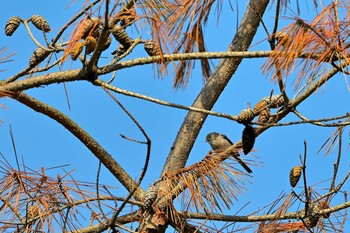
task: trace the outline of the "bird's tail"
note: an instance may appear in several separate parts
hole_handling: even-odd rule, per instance
[[[237,161],[248,173],[252,173],[252,171],[244,161],[240,158],[238,153],[234,153],[236,154],[232,155]]]

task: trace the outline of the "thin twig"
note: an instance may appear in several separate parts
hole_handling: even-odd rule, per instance
[[[343,186],[347,180],[350,176],[350,171],[348,171],[348,172],[340,183],[332,190],[316,199],[312,200],[312,203],[317,203],[319,201],[340,191],[340,190]]]
[[[104,190],[111,196],[109,197],[114,197],[114,196],[110,191],[106,185],[103,185]],[[118,206],[117,199],[115,199],[114,202],[115,206],[117,207]],[[123,201],[125,200],[124,198]]]
[[[327,125],[318,122],[312,121],[303,116],[295,109],[293,109],[292,112],[298,117],[305,122],[306,122],[319,126],[325,126]]]
[[[227,114],[201,109],[173,103],[165,101],[151,97],[137,93],[128,91],[120,88],[118,88],[103,81],[99,79],[97,79],[92,83],[98,86],[102,86],[104,88],[120,94],[121,94],[134,97],[152,102],[162,105],[167,106],[193,111],[204,113],[229,119],[233,120],[237,120],[237,117]]]
[[[37,46],[45,50],[46,51],[53,51],[52,49],[48,49],[48,48],[40,44],[40,42],[36,39],[32,33],[27,21],[25,20],[24,19],[22,23],[24,24],[27,31],[30,37]]]
[[[348,220],[347,216],[347,212],[348,210],[346,207],[344,210],[343,219],[341,225],[340,232],[343,232],[343,227],[345,226],[346,220]],[[344,195],[344,199],[346,203],[348,201],[347,197],[347,193],[345,190]]]
[[[275,17],[274,26],[273,30],[272,35],[275,35],[278,29],[278,25],[280,10],[281,0],[277,0],[276,9]]]
[[[338,154],[336,163],[334,165],[334,174],[332,178],[332,181],[330,187],[330,191],[334,189],[335,185],[335,182],[339,168],[340,162],[342,151],[342,139],[343,127],[338,127],[337,131],[338,137]]]
[[[140,43],[142,42],[141,37],[141,36],[137,38],[136,38],[131,45],[122,55],[118,56],[114,59],[113,59],[111,63],[108,64],[113,64],[119,61],[131,53],[134,48]]]
[[[316,122],[319,120],[312,120],[308,121],[299,121],[291,122],[281,123],[267,124],[263,124],[256,122],[251,122],[251,124],[254,124],[264,126],[278,127],[294,125],[301,124],[313,124],[311,123]],[[337,127],[342,127],[350,125],[350,122],[342,122],[340,123],[334,123],[324,124],[321,126],[319,127],[328,127],[332,128]]]
[[[21,172],[20,165],[19,166],[18,156],[15,143],[14,138],[12,127],[13,126],[9,125],[9,134],[10,132],[11,141],[12,145],[15,158],[17,166],[17,169],[19,173]],[[25,188],[24,185],[23,187]]]
[[[131,198],[133,194],[141,183],[147,171],[148,166],[150,157],[151,147],[151,141],[149,137],[143,128],[127,109],[110,93],[107,89],[103,88],[106,92],[122,109],[135,124],[143,134],[147,141],[147,148],[145,162],[144,166],[141,172],[141,174],[137,182],[136,181],[136,186],[133,191],[132,189],[126,199],[127,200]],[[117,218],[120,213],[125,206],[127,202],[127,201],[124,201],[115,213],[111,219],[110,225],[114,225]]]
[[[309,208],[309,205],[311,200],[310,199],[310,193],[308,189],[306,177],[306,167],[307,149],[307,143],[305,139],[304,142],[304,157],[302,163],[303,176],[304,188],[306,200],[305,201],[305,216],[306,218],[307,214]]]
[[[277,123],[270,125],[273,126],[286,126],[298,124],[306,124],[311,123],[311,124],[320,122],[324,122],[338,120],[349,117],[349,113],[347,113],[344,115],[334,117],[315,119],[308,119],[302,115],[294,109],[293,112],[294,114],[295,112],[295,111],[302,117],[302,121],[297,121],[281,123]],[[335,122],[327,124],[326,123],[320,124],[317,126],[326,127],[336,127],[345,126],[350,124],[349,120],[348,122]],[[260,124],[257,122],[252,122],[252,124],[263,125],[265,124]]]
[[[107,218],[103,210],[99,197],[100,196],[99,189],[99,182],[100,178],[101,168],[102,163],[99,160],[98,167],[96,178],[96,192],[98,208],[99,208],[100,212],[105,220],[107,219]]]
[[[120,134],[121,137],[127,140],[138,143],[143,144],[147,144],[147,142],[142,141],[130,138],[125,136],[126,135]]]
[[[136,38],[133,43],[127,50],[127,51],[120,56],[114,58],[111,63],[108,64],[112,64],[120,60],[125,57],[129,54],[131,53],[135,46],[141,42],[141,37],[137,38]],[[114,81],[116,75],[116,71],[113,71],[113,73],[111,79],[108,81],[106,82],[109,84]]]
[[[41,68],[38,68],[34,70],[29,71],[28,74],[30,74],[42,72],[46,71],[50,69],[55,66],[61,62],[61,58],[59,59],[58,59],[49,65],[46,66]]]

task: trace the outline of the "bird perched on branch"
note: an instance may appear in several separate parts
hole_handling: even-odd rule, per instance
[[[226,135],[220,134],[216,132],[211,132],[213,133],[209,133],[206,137],[206,142],[208,142],[213,150],[224,149],[232,145],[234,145]],[[236,152],[233,154],[232,155],[237,161],[248,173],[252,173],[252,171],[247,165],[247,164],[242,161],[238,152]]]

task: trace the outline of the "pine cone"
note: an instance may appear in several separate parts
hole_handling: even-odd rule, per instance
[[[147,210],[151,209],[152,205],[156,199],[158,195],[158,185],[151,185],[149,189],[146,191],[144,199],[143,207],[146,211]]]
[[[148,40],[144,42],[144,48],[147,53],[151,56],[157,56],[161,54],[161,50],[159,45],[153,40]]]
[[[293,187],[295,187],[297,184],[301,176],[302,172],[302,167],[300,166],[295,166],[295,168],[294,166],[290,172],[290,176],[289,177],[290,181],[290,185]]]
[[[27,212],[27,218],[28,220],[34,218],[38,215],[38,207],[34,205],[30,205],[29,207],[28,205]]]
[[[248,108],[249,109],[243,109],[239,114],[237,118],[237,122],[243,124],[248,124],[252,121],[255,116],[255,114],[253,110]]]
[[[27,211],[27,215],[26,220],[29,221],[31,221],[26,225],[26,229],[27,231],[25,232],[31,232],[27,230],[30,230],[32,228],[36,221],[32,220],[33,218],[37,217],[38,213],[39,213],[38,211],[38,207],[34,205],[30,205],[29,207],[28,205]]]
[[[98,18],[89,18],[85,20],[82,27],[82,37],[80,37],[84,39],[88,36],[94,32],[91,33],[91,31],[96,29],[101,23],[101,20]]]
[[[117,25],[115,25],[112,30],[112,33],[115,38],[119,43],[123,44],[124,47],[128,48],[133,44],[133,40],[131,39],[123,28]]]
[[[278,108],[282,106],[283,106],[284,102],[284,100],[282,96],[277,94],[273,95],[272,96],[263,98],[262,100],[267,102],[270,108]]]
[[[34,15],[31,17],[31,21],[36,28],[40,30],[45,32],[49,32],[51,30],[49,25],[48,23],[42,16],[38,15]]]
[[[70,53],[72,60],[76,60],[78,58],[82,51],[84,46],[84,43],[80,41],[79,41],[75,44],[74,45],[71,50]]]
[[[84,42],[86,49],[86,53],[89,54],[95,50],[97,43],[96,44],[96,40],[93,36],[90,36],[86,37],[86,38]]]
[[[36,49],[31,56],[29,60],[29,66],[34,66],[38,64],[44,60],[50,53],[50,51],[48,51],[39,47],[39,48]]]
[[[93,30],[95,31],[91,33],[91,36],[95,38],[97,43],[98,40],[100,35],[100,31],[99,29],[95,29],[97,30]],[[102,50],[104,51],[108,49],[112,42],[112,40],[110,36],[107,39],[107,40]]]
[[[112,42],[112,41],[111,37],[108,37],[106,42],[103,48],[103,51],[107,50],[110,46]]]
[[[243,150],[244,154],[248,154],[252,149],[254,147],[256,135],[255,134],[255,129],[250,125],[246,125],[246,126],[243,131],[242,136],[242,142]]]
[[[316,226],[320,218],[319,209],[316,205],[312,204],[313,205],[310,205],[307,212],[307,216],[304,220],[305,226],[309,227],[307,228],[312,228]]]
[[[268,107],[269,101],[267,98],[264,98],[262,99],[254,106],[253,111],[258,114],[264,109]]]
[[[258,119],[258,123],[266,123],[269,119],[271,115],[270,113],[270,109],[267,107],[265,108],[259,112]]]
[[[18,16],[14,16],[10,18],[6,23],[5,30],[5,34],[8,36],[12,36],[12,35],[16,30],[19,26],[21,22],[21,20]]]

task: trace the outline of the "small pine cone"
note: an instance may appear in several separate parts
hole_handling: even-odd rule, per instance
[[[318,206],[320,210],[327,209],[330,207],[328,202],[324,200],[321,200],[318,204]],[[329,218],[330,217],[330,213],[325,213],[321,215],[325,218]]]
[[[29,207],[28,205],[27,212],[27,219],[29,220],[35,218],[38,214],[38,207],[34,205],[30,205]]]
[[[256,113],[260,113],[260,111],[261,111],[266,108],[267,108],[267,107],[269,103],[267,99],[268,98],[264,98],[262,99],[254,106],[253,111]]]
[[[131,39],[123,28],[117,25],[115,25],[112,30],[112,33],[115,38],[119,43],[123,44],[124,47],[128,48],[133,44],[133,40]]]
[[[271,115],[270,113],[270,109],[268,108],[266,108],[264,109],[259,112],[258,119],[258,123],[266,123],[269,119]]]
[[[111,37],[108,37],[106,42],[103,48],[103,52],[104,51],[108,49],[112,42],[112,41]],[[90,35],[96,39],[96,42],[99,38],[100,34],[100,30],[96,30]]]
[[[144,48],[147,53],[151,56],[157,56],[161,54],[161,50],[159,45],[153,40],[148,40],[144,42]]]
[[[29,60],[29,66],[34,66],[38,64],[44,60],[50,53],[50,51],[48,51],[39,47],[39,48],[36,49],[31,56]]]
[[[250,125],[246,125],[246,126],[243,131],[242,136],[242,142],[243,150],[244,154],[248,154],[252,149],[254,147],[256,135],[255,134],[255,129]]]
[[[29,205],[31,206],[28,206],[27,210],[26,221],[29,222],[25,227],[26,229],[25,233],[26,232],[32,232],[30,231],[33,226],[34,225],[36,221],[32,220],[33,218],[37,217],[39,213],[38,211],[38,207],[34,205]]]
[[[81,38],[85,39],[86,37],[90,35],[91,34],[89,33],[94,34],[96,28],[101,24],[101,20],[98,18],[89,18],[85,20],[82,27],[81,36],[82,34]],[[91,32],[93,29],[94,31],[91,33]]]
[[[305,226],[309,228],[312,228],[316,226],[320,218],[319,210],[318,206],[314,205],[310,205],[308,209],[307,216],[304,220]]]
[[[75,44],[74,45],[71,50],[70,53],[72,60],[76,60],[78,58],[82,51],[84,46],[84,43],[80,41],[79,41]]]
[[[111,37],[108,37],[106,42],[103,48],[103,51],[107,50],[110,46],[112,41]]]
[[[38,15],[34,15],[31,17],[31,21],[36,28],[40,30],[45,32],[49,32],[51,30],[49,25],[48,23],[42,16]]]
[[[144,198],[143,208],[146,210],[147,210],[151,209],[152,205],[156,199],[158,195],[158,185],[151,185],[149,189],[146,192]]]
[[[293,187],[295,187],[297,184],[301,176],[302,172],[302,167],[300,166],[295,166],[295,168],[294,166],[290,172],[290,176],[289,177],[290,181],[290,185]]]
[[[5,30],[5,34],[8,36],[12,36],[12,35],[16,30],[19,26],[21,22],[21,20],[18,16],[14,16],[10,18],[6,23]]]
[[[86,53],[89,54],[95,50],[97,44],[96,40],[93,36],[90,36],[86,37],[86,38],[84,42],[86,49]]]
[[[282,106],[283,106],[284,102],[284,100],[282,96],[277,94],[275,94],[270,97],[266,97],[262,99],[262,100],[267,102],[270,108],[278,108]]]
[[[237,118],[237,122],[243,124],[248,124],[252,121],[255,116],[255,114],[253,110],[248,108],[249,109],[243,109],[239,114]]]

